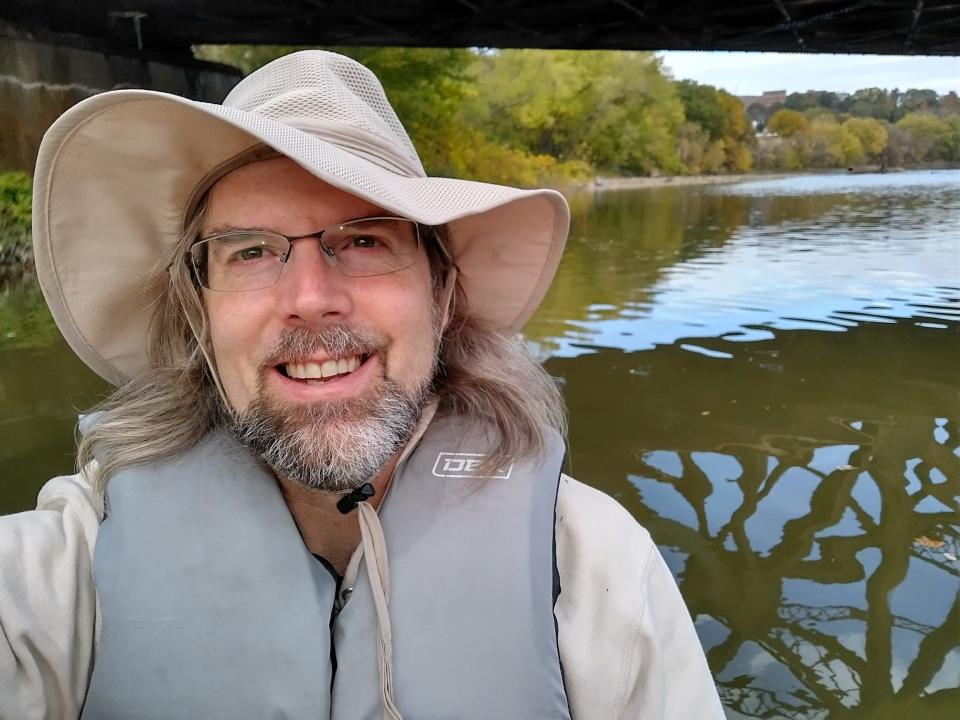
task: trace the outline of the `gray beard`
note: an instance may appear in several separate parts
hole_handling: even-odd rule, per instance
[[[408,390],[392,379],[383,376],[378,386],[358,397],[306,406],[287,406],[272,401],[261,392],[249,406],[234,416],[233,426],[237,438],[280,476],[308,488],[333,493],[345,493],[371,481],[411,436],[430,397],[430,382],[426,381]],[[335,341],[317,344],[336,352],[345,349]],[[300,337],[291,339],[285,346],[305,340]]]

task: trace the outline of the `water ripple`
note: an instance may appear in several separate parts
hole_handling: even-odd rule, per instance
[[[898,173],[878,179],[865,176],[810,176],[701,191],[698,202],[711,202],[710,217],[739,214],[744,224],[728,221],[690,222],[676,240],[676,250],[663,245],[670,231],[656,229],[651,236],[633,231],[618,242],[608,230],[601,255],[594,240],[572,239],[570,265],[561,265],[557,284],[540,314],[549,316],[552,298],[573,287],[586,299],[579,314],[577,340],[588,337],[596,344],[630,351],[674,343],[686,337],[721,338],[736,343],[739,332],[750,338],[756,327],[842,332],[861,324],[888,325],[907,318],[926,321],[925,330],[947,330],[960,321],[960,248],[955,231],[960,222],[960,172]],[[649,194],[637,195],[634,205],[625,203],[617,224],[632,227],[624,218],[632,213],[641,228],[652,210],[641,203]],[[579,350],[562,335],[545,338],[558,354],[577,354]],[[549,327],[570,319],[570,292],[556,305],[564,310]],[[586,252],[590,258],[589,272],[577,269],[576,257]],[[538,332],[534,321],[529,332]]]

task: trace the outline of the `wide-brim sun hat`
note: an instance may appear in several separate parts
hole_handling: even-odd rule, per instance
[[[192,207],[217,178],[240,164],[256,159],[259,147],[288,157],[319,179],[393,213],[432,226],[446,225],[469,314],[503,330],[519,330],[539,305],[555,274],[568,232],[570,214],[564,197],[552,189],[525,190],[473,181],[426,176],[418,155],[373,73],[350,58],[324,51],[302,51],[277,59],[242,80],[219,106],[156,91],[116,90],[93,96],[72,107],[47,130],[39,151],[34,180],[33,227],[35,263],[42,291],[59,329],[75,353],[100,376],[119,386],[148,369],[147,329],[155,304],[164,291],[164,276],[155,272],[180,238]]]

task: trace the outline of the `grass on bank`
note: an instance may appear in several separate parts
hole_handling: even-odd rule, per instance
[[[31,233],[32,178],[26,173],[17,171],[2,171],[0,175],[0,276],[5,269],[21,271],[32,266]]]

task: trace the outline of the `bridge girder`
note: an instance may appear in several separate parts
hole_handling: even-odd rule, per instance
[[[124,0],[9,0],[0,7],[0,19],[33,36],[66,44],[91,46],[126,55],[140,53],[187,54],[191,45],[227,43],[311,45],[474,47],[516,47],[598,49],[763,51],[942,55],[960,55],[960,0],[733,0],[721,3],[702,0],[562,0],[405,0],[397,2],[362,0]]]

